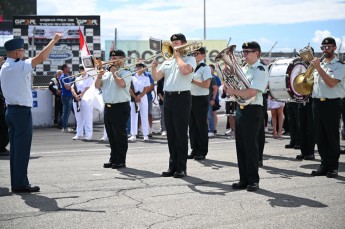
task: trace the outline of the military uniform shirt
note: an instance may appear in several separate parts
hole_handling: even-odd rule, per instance
[[[245,74],[250,84],[250,88],[258,90],[254,100],[253,102],[248,105],[263,105],[263,100],[262,95],[266,88],[268,84],[268,80],[267,67],[261,63],[259,59],[257,62],[252,65],[247,64],[247,65],[243,67],[243,71]]]
[[[5,98],[6,105],[17,105],[29,107],[33,107],[32,88],[31,90],[32,82],[32,78],[31,74],[32,68],[32,58],[15,62],[15,59],[8,57],[6,61],[2,66],[0,73],[0,78],[2,91]]]
[[[116,83],[111,72],[107,72],[103,75],[102,80],[102,94],[104,102],[105,103],[118,103],[129,102],[130,100],[130,95],[129,91],[131,79],[131,74],[132,73],[127,70],[122,70],[118,72],[117,71],[117,76],[125,81],[126,86],[123,88],[119,87]]]
[[[198,69],[193,75],[193,79],[196,80],[201,81],[205,81],[212,78],[211,71],[210,67],[206,65],[207,66],[202,66],[198,68]],[[191,87],[191,93],[194,97],[195,96],[209,95],[209,88],[203,88],[195,84],[192,84]],[[205,62],[204,61],[200,61],[198,64],[198,65]]]
[[[91,87],[94,81],[92,77],[91,77],[87,74],[84,76],[82,76],[82,75],[76,78],[77,81],[75,82],[77,90],[76,93],[80,91],[81,92],[82,92],[87,88]]]
[[[141,74],[143,75],[139,76],[136,74],[137,75],[133,76],[132,80],[134,88],[134,93],[138,92],[142,93],[145,87],[149,87],[151,83],[150,82],[150,78],[146,76],[144,75],[146,74]]]
[[[332,78],[342,81],[332,88],[329,88],[320,76],[318,72],[315,70],[313,74],[314,78],[314,83],[312,95],[313,98],[343,98],[345,95],[345,90],[344,86],[345,78],[345,65],[340,62],[339,61],[337,57],[335,57],[328,63],[325,62],[325,60],[321,62],[321,68]]]
[[[191,81],[193,76],[193,72],[185,76],[179,71],[179,69],[176,58],[172,58],[174,59],[164,61],[163,63],[158,70],[163,72],[165,80],[164,81],[164,91],[190,91],[191,89]],[[183,61],[194,69],[196,68],[196,61],[194,57],[190,56],[184,56],[186,57],[182,57]]]

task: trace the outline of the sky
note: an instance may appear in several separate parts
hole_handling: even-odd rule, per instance
[[[117,40],[147,40],[151,37],[168,40],[173,33],[183,33],[189,41],[204,39],[204,31],[206,31],[206,40],[225,40],[240,47],[243,42],[255,40],[261,45],[262,51],[283,52],[289,52],[301,49],[309,44],[317,51],[324,37],[331,36],[335,38],[339,48],[342,43],[340,52],[345,52],[345,0],[228,0],[106,0],[37,0],[37,15],[101,15],[101,45],[104,50],[104,40],[114,40],[115,28],[117,29]]]

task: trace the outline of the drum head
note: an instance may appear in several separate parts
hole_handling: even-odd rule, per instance
[[[279,59],[269,65],[269,93],[272,98],[278,101],[288,102],[292,100],[293,99],[290,94],[286,79],[287,79],[287,69],[290,64],[294,59],[290,58],[289,59],[283,58],[285,59]]]
[[[289,65],[287,69],[287,86],[288,86],[291,97],[298,102],[301,102],[307,99],[310,96],[304,96],[298,93],[297,92],[294,88],[293,85],[294,79],[300,74],[306,72],[308,65],[304,61],[299,58],[295,59],[289,64]]]

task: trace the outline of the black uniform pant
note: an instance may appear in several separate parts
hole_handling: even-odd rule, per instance
[[[105,104],[104,113],[104,120],[105,126],[109,141],[111,149],[109,162],[117,164],[126,164],[126,156],[128,148],[128,141],[126,128],[128,119],[130,114],[130,107],[129,102],[122,102],[124,103],[109,104]]]
[[[209,95],[203,96],[191,96],[192,102],[191,111],[189,125],[189,131],[190,143],[192,151],[191,155],[199,155],[206,156],[208,152],[208,132],[207,117],[209,105]]]
[[[313,115],[312,110],[312,101],[311,97],[308,102],[304,104],[302,103],[298,104],[299,129],[300,139],[300,145],[301,153],[303,156],[307,156],[314,155],[315,140],[314,133]]]
[[[5,120],[5,116],[4,114],[0,114],[0,152],[4,152],[6,150],[6,146],[7,146],[9,142],[8,127]]]
[[[240,181],[247,184],[258,183],[259,181],[258,165],[259,157],[259,145],[258,141],[259,137],[259,131],[263,123],[263,117],[262,106],[258,105],[248,105],[243,109],[239,106],[236,112],[236,127],[235,131],[236,135],[236,145],[238,164],[239,169]]]
[[[268,97],[267,93],[262,95],[263,97],[263,104],[262,108],[263,114],[263,119],[261,127],[260,125],[259,134],[259,141],[258,139],[259,147],[259,161],[262,161],[263,159],[263,154],[265,143],[265,124],[267,123],[266,120],[266,116],[268,116],[267,111],[267,97]]]
[[[31,107],[28,107],[16,105],[9,105],[6,112],[5,116],[8,128],[9,128],[10,152],[10,162],[11,184],[12,188],[22,188],[29,185],[29,180],[27,174],[31,148],[32,138],[32,118]]]
[[[320,101],[320,99],[313,99],[312,109],[313,111],[315,134],[315,138],[321,159],[321,167],[327,170],[338,170],[338,163],[340,155],[340,145],[339,126],[341,110],[341,99],[328,99],[325,101]]]
[[[290,103],[286,103],[286,109],[288,120],[289,129],[290,135],[290,145],[294,145],[292,146],[298,145],[299,147],[300,143],[300,139],[298,127],[298,104],[293,102],[288,102]]]
[[[165,122],[167,133],[167,137],[170,157],[169,160],[169,169],[173,171],[186,171],[186,167],[188,152],[188,127],[190,115],[191,107],[191,96],[190,91],[184,91],[179,94],[171,94],[167,91],[164,95],[164,108]]]

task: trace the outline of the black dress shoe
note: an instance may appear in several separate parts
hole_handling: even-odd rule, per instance
[[[300,146],[298,145],[296,145],[292,148],[296,149],[300,149]]]
[[[239,182],[237,183],[233,183],[232,186],[233,189],[246,189],[247,188],[247,184],[243,182]]]
[[[172,177],[174,175],[175,171],[173,170],[168,169],[170,170],[163,172],[162,171],[162,176],[165,177]]]
[[[204,160],[205,158],[205,156],[201,155],[196,155],[194,158],[194,160]]]
[[[127,167],[126,166],[126,164],[122,163],[118,164],[112,164],[111,168],[114,169],[118,169]]]
[[[304,159],[304,155],[300,154],[296,156],[296,159],[299,160],[303,160]]]
[[[253,191],[251,192],[256,191],[260,188],[259,187],[258,183],[252,183],[254,184],[249,184],[247,187],[247,191]]]
[[[314,176],[326,176],[328,171],[322,168],[320,168],[317,170],[312,171],[311,175]]]
[[[111,168],[114,163],[112,162],[106,162],[108,163],[104,163],[103,167],[106,168]]]
[[[1,149],[0,152],[0,156],[9,156],[10,152],[10,151],[5,148],[3,149]]]
[[[41,189],[37,186],[35,186],[27,185],[27,186],[20,188],[12,188],[12,192],[17,193],[33,192],[39,192],[40,190]]]
[[[286,144],[288,145],[285,145],[285,148],[289,149],[294,148],[294,145],[290,144]]]
[[[176,171],[173,175],[174,178],[182,178],[186,176],[187,175],[185,171]]]
[[[328,171],[326,176],[329,178],[336,178],[338,175],[338,171],[336,170],[332,170]]]
[[[314,160],[315,158],[315,156],[313,155],[307,155],[306,157],[305,155],[303,159],[306,160]]]
[[[187,159],[192,159],[196,156],[193,154],[189,154],[187,157]]]

